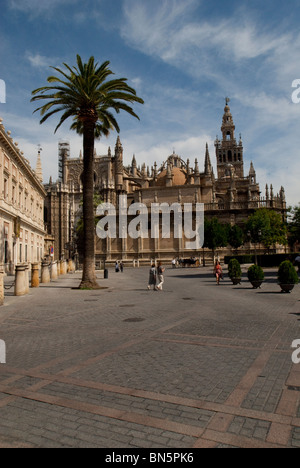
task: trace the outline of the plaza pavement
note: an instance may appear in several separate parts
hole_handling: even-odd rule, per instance
[[[293,364],[291,343],[300,337],[300,285],[290,294],[281,294],[277,284],[275,270],[267,270],[263,288],[254,291],[244,275],[241,285],[233,286],[227,276],[220,286],[216,285],[210,268],[166,269],[164,291],[147,291],[148,268],[127,268],[123,274],[109,270],[109,278],[104,280],[99,272],[100,283],[105,289],[94,291],[81,291],[75,288],[80,284],[80,273],[66,275],[30,291],[29,296],[13,297],[11,290],[6,290],[5,305],[0,308],[0,338],[6,342],[6,364],[0,364],[0,447],[73,447],[194,449],[204,447],[300,447],[300,365]]]

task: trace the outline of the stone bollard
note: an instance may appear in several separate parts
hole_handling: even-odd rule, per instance
[[[15,275],[15,286],[14,295],[17,296],[22,296],[26,294],[27,294],[26,277],[26,265],[18,265],[16,266]]]
[[[27,295],[29,292],[29,264],[25,264],[25,289]]]
[[[46,283],[50,282],[49,264],[47,262],[43,262],[42,264],[41,277],[41,283]]]
[[[4,273],[1,269],[0,272],[0,306],[4,304]]]
[[[40,287],[39,286],[39,263],[32,263],[31,268],[31,287],[34,288]]]
[[[72,259],[69,259],[68,261],[68,265],[67,272],[69,273],[73,273],[75,272],[75,268],[74,263]]]
[[[58,276],[57,262],[55,261],[56,262],[52,262],[51,267],[51,280],[56,280]]]
[[[66,270],[66,262],[65,260],[61,260],[60,263],[60,273],[61,275],[65,275],[67,271]]]

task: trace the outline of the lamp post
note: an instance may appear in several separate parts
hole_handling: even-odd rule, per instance
[[[258,264],[257,253],[257,242],[258,244],[259,242],[259,249],[260,251],[260,246],[262,234],[262,232],[260,228],[257,233],[257,236],[255,236],[254,240],[255,258],[255,262],[256,266]],[[250,244],[249,248],[249,252],[251,255],[251,241],[252,239],[251,232],[252,231],[248,230],[247,235]],[[257,241],[257,237],[258,238],[258,243]]]
[[[260,250],[260,246],[262,234],[262,232],[260,228],[258,232],[259,247],[259,252]],[[257,256],[256,258],[256,265],[257,263]]]
[[[78,251],[78,246],[75,242],[74,246],[75,250],[74,256],[75,264],[75,270],[76,272],[79,268],[79,264],[78,259],[79,256]]]
[[[262,233],[261,229],[260,228],[257,234],[259,246],[259,251],[260,249],[260,244]],[[258,264],[257,255],[257,243],[255,239],[255,262],[256,266]]]
[[[251,255],[251,233],[249,229],[247,232],[247,236],[249,243],[249,255]]]

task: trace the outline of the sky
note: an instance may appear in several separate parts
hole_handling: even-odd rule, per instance
[[[192,162],[197,158],[200,168],[204,169],[205,146],[207,142],[216,175],[216,161],[214,143],[217,135],[221,137],[221,127],[226,97],[230,97],[230,106],[236,128],[236,138],[241,134],[244,148],[245,176],[252,160],[263,196],[266,184],[273,185],[275,195],[284,185],[288,204],[295,205],[300,202],[299,178],[300,170],[300,59],[299,0],[284,2],[277,0],[230,0],[226,2],[217,0],[45,0],[0,0],[0,79],[5,85],[5,94],[0,89],[0,115],[6,128],[35,169],[38,149],[40,144],[44,182],[58,177],[58,141],[69,140],[71,148],[71,157],[78,157],[82,146],[81,138],[69,129],[71,122],[67,122],[54,134],[57,123],[56,115],[40,126],[40,115],[34,111],[38,103],[30,103],[32,90],[47,84],[47,76],[54,74],[51,66],[63,68],[63,62],[73,67],[78,53],[85,62],[93,55],[99,64],[109,59],[111,69],[119,79],[124,76],[146,103],[133,105],[140,121],[125,113],[119,114],[120,138],[123,145],[125,165],[130,164],[134,153],[138,165],[164,162],[173,151]],[[97,155],[107,154],[109,145],[113,151],[118,135],[114,133],[96,142]]]

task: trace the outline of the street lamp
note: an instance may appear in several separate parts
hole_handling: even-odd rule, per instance
[[[260,249],[260,244],[262,233],[261,229],[260,228],[257,234],[258,235],[259,251]],[[258,264],[257,257],[257,242],[255,242],[255,262],[256,266]]]
[[[262,232],[260,228],[258,232],[259,247],[259,252],[260,250],[260,246],[261,242]],[[256,263],[257,265],[257,262]]]
[[[251,233],[249,229],[247,232],[247,236],[249,243],[249,255],[251,255]]]

